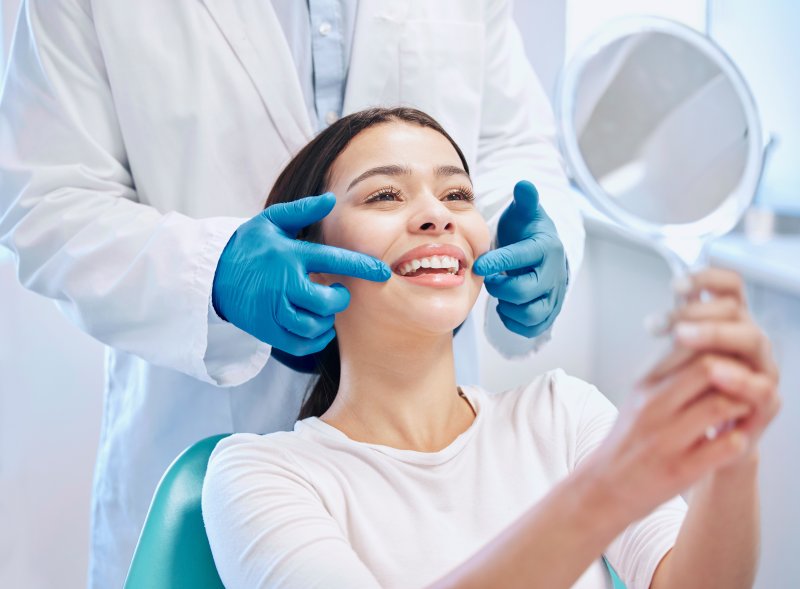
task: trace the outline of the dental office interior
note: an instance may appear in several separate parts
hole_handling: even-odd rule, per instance
[[[560,133],[577,130],[568,120],[583,88],[574,76],[571,87],[565,67],[592,59],[586,42],[624,22],[635,29],[638,16],[662,17],[714,41],[712,56],[746,81],[746,87],[733,85],[741,98],[752,97],[756,109],[746,116],[757,116],[759,144],[746,154],[748,170],[720,196],[746,202],[723,230],[707,232],[702,257],[707,263],[737,270],[745,279],[751,312],[772,341],[781,373],[782,409],[761,441],[761,553],[755,588],[768,589],[800,587],[800,559],[796,558],[800,515],[800,470],[796,465],[800,441],[800,242],[800,109],[800,38],[800,4],[786,0],[604,0],[517,0],[514,11],[531,61],[558,112]],[[103,409],[103,346],[69,323],[50,301],[20,287],[10,253],[0,248],[0,575],[0,587],[78,587],[85,586],[93,468]],[[670,243],[649,233],[603,203],[602,192],[614,183],[593,182],[588,166],[575,165],[575,150],[589,149],[589,143],[560,138],[575,183],[576,199],[584,214],[586,232],[585,257],[548,344],[526,362],[503,359],[487,342],[480,341],[482,379],[487,389],[502,390],[557,366],[593,384],[618,405],[663,348],[665,342],[646,329],[647,317],[665,314],[674,303],[671,285],[676,267]],[[19,0],[3,0],[0,31],[5,64]],[[685,169],[661,170],[677,179]],[[667,207],[686,204],[678,198]]]

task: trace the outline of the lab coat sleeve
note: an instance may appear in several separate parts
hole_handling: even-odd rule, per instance
[[[295,588],[320,589],[379,589],[379,583],[352,547],[340,526],[326,509],[321,499],[300,467],[279,445],[267,443],[254,434],[237,434],[220,442],[211,457],[202,492],[202,509],[205,526],[217,570],[227,589],[291,589]]]
[[[555,120],[547,97],[526,56],[520,32],[513,20],[511,2],[504,0],[491,0],[487,6],[483,107],[474,180],[479,208],[494,230],[502,212],[511,201],[514,184],[523,178],[533,182],[539,191],[541,204],[554,223],[566,251],[570,280],[577,274],[582,261],[584,241],[584,231],[575,193],[571,190],[557,146]],[[504,328],[495,309],[497,301],[490,297],[486,311],[486,336],[499,353],[509,358],[529,355],[550,339],[550,330],[536,338],[528,339]]]
[[[16,255],[19,281],[31,290],[55,300],[66,316],[83,330],[109,346],[134,354],[152,363],[222,386],[236,385],[253,377],[267,361],[271,347],[215,317],[209,301],[217,260],[232,233],[245,219],[224,217],[195,219],[176,212],[160,211],[139,201],[115,112],[114,103],[88,5],[75,0],[52,2],[26,0],[21,8],[0,108],[0,242]]]

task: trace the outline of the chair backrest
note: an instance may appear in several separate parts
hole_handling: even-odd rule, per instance
[[[177,457],[164,474],[156,490],[137,545],[125,584],[125,589],[225,589],[216,570],[204,526],[201,509],[202,486],[210,455],[220,440],[230,434],[223,434],[204,439],[194,444]]]

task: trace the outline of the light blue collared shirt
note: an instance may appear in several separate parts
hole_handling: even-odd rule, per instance
[[[350,59],[358,0],[271,0],[273,6],[286,38],[296,66],[312,127],[320,131],[338,119],[342,114],[344,95]]]

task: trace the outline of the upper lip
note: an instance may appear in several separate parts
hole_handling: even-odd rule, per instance
[[[459,269],[466,267],[466,256],[463,250],[457,246],[451,244],[429,243],[413,248],[405,253],[392,264],[392,269],[396,272],[406,263],[416,259],[420,259],[435,256],[448,256],[457,259],[459,263]]]

